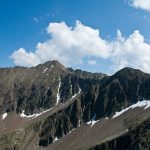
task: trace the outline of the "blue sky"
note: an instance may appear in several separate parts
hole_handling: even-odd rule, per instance
[[[19,55],[12,57],[14,51],[18,51],[20,48],[24,48],[26,53],[32,52],[35,56],[36,47],[38,42],[44,43],[45,42],[55,38],[51,34],[57,35],[51,28],[49,32],[46,29],[50,23],[57,23],[59,24],[63,21],[68,28],[72,28],[73,31],[77,26],[76,21],[78,20],[83,27],[90,27],[93,31],[92,32],[95,36],[94,30],[96,31],[97,28],[100,33],[100,40],[105,40],[106,45],[110,44],[108,49],[117,43],[113,43],[116,39],[116,35],[117,31],[122,33],[122,37],[126,41],[130,39],[130,36],[133,36],[132,41],[134,43],[134,37],[138,37],[139,39],[141,35],[144,39],[144,41],[140,41],[142,46],[136,47],[132,44],[130,44],[138,50],[138,56],[135,51],[131,53],[127,51],[123,54],[120,52],[114,56],[115,51],[114,50],[115,46],[111,49],[108,56],[102,55],[94,49],[96,51],[93,55],[92,50],[84,55],[82,54],[81,59],[74,58],[74,62],[67,61],[64,65],[70,66],[74,68],[82,68],[80,69],[96,72],[112,73],[118,69],[121,69],[121,67],[129,66],[141,69],[144,68],[143,71],[147,71],[149,64],[148,58],[145,58],[146,56],[150,57],[148,51],[150,51],[149,47],[150,39],[150,32],[149,28],[150,24],[150,10],[140,5],[136,6],[132,4],[127,0],[116,0],[114,1],[106,0],[43,0],[45,1],[39,0],[38,1],[32,0],[0,0],[0,67],[5,67],[26,64],[22,61],[27,58],[23,57],[23,60],[16,60]],[[124,44],[120,43],[119,49],[125,49],[130,42]],[[140,57],[140,51],[142,54],[143,46],[147,50],[143,51],[145,52],[144,59]],[[133,63],[132,57],[134,59],[138,58],[144,66],[136,63],[135,60]],[[48,60],[41,57],[39,62],[36,57],[37,63],[46,61]],[[72,49],[68,49],[68,53],[69,51],[75,52],[76,48]],[[54,39],[56,45],[59,38]],[[133,34],[137,29],[140,33]],[[65,50],[62,50],[61,54],[63,55]],[[49,56],[50,60],[51,59],[56,57]],[[121,62],[124,56],[127,58]],[[83,44],[80,48],[78,44],[77,47],[82,49]],[[67,54],[64,58],[71,56]],[[67,41],[69,37],[66,37],[66,43]],[[73,37],[76,37],[75,32]],[[85,38],[83,41],[86,43]],[[77,50],[77,52],[80,56],[80,54]],[[94,41],[90,41],[91,43]]]

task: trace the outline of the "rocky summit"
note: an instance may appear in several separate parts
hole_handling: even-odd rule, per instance
[[[75,70],[65,67],[57,61],[50,61],[35,67],[28,68],[24,67],[4,68],[0,68],[0,150],[149,150],[150,148],[150,75],[138,70],[130,68],[125,68],[110,76],[102,73],[92,73],[80,70],[79,69]]]

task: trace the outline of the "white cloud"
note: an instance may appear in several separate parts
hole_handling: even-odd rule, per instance
[[[82,24],[78,21],[77,21],[75,26],[74,28],[70,27],[67,26],[64,22],[58,23],[50,23],[48,27],[47,28],[47,33],[50,34],[51,38],[43,43],[39,42],[36,47],[35,51],[33,53],[23,49],[16,50],[12,56],[13,61],[18,65],[29,66],[34,66],[38,64],[38,63],[42,63],[46,61],[55,59],[58,60],[65,65],[68,65],[81,62],[82,58],[86,57],[87,56],[96,56],[103,58],[108,58],[109,56],[109,48],[107,45],[106,41],[101,39],[99,36],[99,30],[96,30]],[[37,61],[33,61],[33,65],[31,62],[32,59],[34,59]]]
[[[89,59],[88,64],[92,65],[96,65],[98,63],[94,60],[90,60]]]
[[[111,56],[111,58],[113,62],[113,66],[114,70],[117,70],[127,66],[135,68],[138,68],[146,72],[150,72],[150,44],[144,42],[144,36],[140,34],[141,33],[137,30],[127,38],[126,39],[121,36],[120,37],[116,39],[116,41],[111,43],[113,52]]]
[[[34,53],[30,52],[25,52],[27,51],[23,48],[21,48],[19,49],[13,53],[11,57],[16,65],[25,66],[29,66],[27,67],[34,66],[35,66],[40,63],[40,60],[39,59]]]
[[[99,34],[99,30],[97,28],[96,30],[90,27],[84,25],[77,21],[75,27],[71,27],[67,26],[64,22],[58,23],[50,23],[47,28],[47,32],[50,36],[50,39],[42,43],[39,42],[36,47],[35,51],[29,53],[26,49],[21,48],[13,53],[11,57],[16,65],[26,66],[30,67],[49,60],[57,60],[64,64],[64,65],[71,66],[75,64],[80,64],[84,58],[92,57],[96,57],[98,59],[102,59],[109,60],[113,63],[108,67],[115,71],[122,68],[127,66],[137,68],[150,73],[150,45],[144,41],[144,37],[138,30],[134,31],[128,38],[123,37],[120,31],[117,31],[117,35],[115,39],[111,41],[107,41],[101,38]],[[96,62],[89,60],[89,64]]]
[[[145,10],[150,11],[150,0],[130,0],[130,3],[133,7],[138,8]]]

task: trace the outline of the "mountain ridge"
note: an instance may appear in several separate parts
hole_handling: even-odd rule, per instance
[[[32,145],[38,145],[35,149],[39,149],[53,145],[54,141],[59,139],[60,141],[74,129],[79,129],[79,136],[82,132],[79,127],[83,127],[84,131],[87,128],[87,136],[97,133],[91,130],[95,128],[100,129],[101,125],[95,125],[90,129],[84,124],[92,123],[96,124],[104,118],[108,118],[108,122],[115,124],[120,122],[116,129],[110,129],[114,132],[112,134],[108,133],[104,136],[113,136],[113,134],[118,134],[123,132],[129,127],[124,125],[125,119],[129,120],[127,124],[132,124],[132,119],[136,120],[134,124],[140,124],[149,118],[149,108],[145,110],[143,108],[130,110],[128,111],[133,115],[125,117],[119,121],[118,119],[112,119],[112,117],[115,113],[132,105],[144,99],[149,100],[150,98],[150,74],[147,74],[139,70],[131,68],[125,68],[117,72],[113,76],[108,76],[102,73],[92,73],[80,70],[79,69],[75,70],[65,67],[57,61],[51,61],[41,64],[35,67],[27,68],[18,67],[7,69],[0,69],[0,115],[6,114],[5,118],[1,120],[1,125],[5,127],[0,130],[0,132],[16,149],[24,149],[24,145],[21,141],[25,138],[24,140],[29,140],[30,138],[37,137],[34,142],[28,142]],[[25,137],[19,136],[20,142],[16,145],[14,145],[17,134],[25,134]],[[6,132],[10,134],[10,130],[14,132],[12,140],[8,139]],[[3,141],[3,137],[0,141],[5,143],[5,148],[12,149]],[[89,143],[84,143],[81,138],[82,143],[81,146],[86,147]],[[100,139],[94,138],[97,143],[102,138],[97,135]],[[14,125],[10,126],[6,125],[7,121]],[[21,125],[15,125],[16,119]],[[138,116],[136,112],[141,112],[141,115]],[[110,128],[106,121],[106,126]],[[23,130],[18,133],[18,129]],[[128,112],[124,113],[128,115]],[[122,114],[119,118],[122,118]],[[32,135],[29,134],[30,131]],[[93,140],[94,144],[96,144]],[[89,146],[91,146],[92,142]]]

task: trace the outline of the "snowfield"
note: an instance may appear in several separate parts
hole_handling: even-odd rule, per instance
[[[137,103],[130,106],[124,109],[119,112],[116,112],[114,116],[111,118],[115,118],[119,116],[130,109],[133,109],[137,107],[144,107],[144,109],[146,109],[150,107],[150,100],[144,100],[142,101],[138,101]]]

